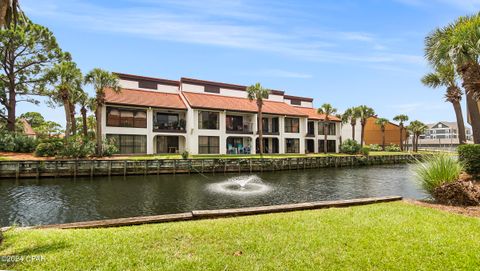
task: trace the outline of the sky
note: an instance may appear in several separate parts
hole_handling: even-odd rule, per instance
[[[163,1],[147,0],[20,0],[21,7],[34,22],[48,27],[55,35],[62,49],[71,53],[74,60],[85,74],[96,66],[110,71],[177,80],[184,77],[246,85],[259,82],[265,87],[284,91],[290,95],[313,97],[316,108],[328,102],[341,112],[350,107],[364,104],[374,108],[379,116],[390,119],[399,114],[407,114],[411,120],[416,119],[429,123],[442,120],[455,121],[455,115],[451,104],[443,101],[444,89],[431,89],[421,85],[420,78],[431,70],[423,57],[424,37],[436,27],[443,26],[461,16],[477,12],[480,7],[480,0],[324,0],[320,1],[202,0]],[[62,108],[50,108],[44,103],[39,106],[24,103],[19,105],[18,112],[39,111],[49,120],[65,123]],[[93,94],[90,87],[85,89]]]

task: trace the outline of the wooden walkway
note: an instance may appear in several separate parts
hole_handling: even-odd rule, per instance
[[[323,201],[292,204],[253,207],[229,209],[209,210],[196,210],[189,212],[174,214],[136,217],[113,219],[92,221],[58,224],[36,226],[30,228],[43,229],[71,229],[100,228],[126,226],[145,224],[192,220],[217,218],[237,216],[255,215],[260,214],[307,210],[340,207],[345,207],[403,200],[401,196],[388,196],[386,197],[381,197],[354,199],[349,200]]]

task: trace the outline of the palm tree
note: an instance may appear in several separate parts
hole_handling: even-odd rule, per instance
[[[79,93],[78,100],[79,105],[81,106],[80,110],[82,118],[82,132],[85,137],[89,136],[88,135],[87,115],[87,108],[91,108],[92,106],[93,100],[87,95],[89,94],[83,91]]]
[[[472,126],[474,141],[475,145],[480,143],[480,111],[476,101],[480,95],[480,86],[478,83],[480,80],[480,65],[479,61],[480,55],[480,33],[478,30],[480,27],[480,14],[476,14],[472,16],[465,16],[461,17],[451,24],[443,28],[438,28],[426,37],[425,44],[425,57],[433,67],[438,71],[437,67],[444,65],[453,65],[463,81],[462,86],[466,89],[467,105]]]
[[[466,138],[464,120],[460,102],[462,98],[462,91],[458,86],[456,82],[454,67],[450,64],[451,65],[440,65],[436,66],[436,71],[428,74],[424,76],[421,80],[424,85],[434,88],[441,86],[443,86],[447,88],[445,96],[446,101],[452,103],[456,117],[458,128],[459,144],[466,144]]]
[[[54,88],[51,90],[47,90],[46,93],[54,102],[63,104],[65,113],[66,123],[65,138],[67,139],[73,132],[73,123],[75,120],[72,116],[72,100],[74,95],[81,88],[83,76],[80,70],[73,61],[64,61],[53,66],[46,74],[47,82]]]
[[[350,124],[352,128],[352,140],[355,140],[355,128],[357,120],[360,116],[360,112],[358,107],[351,107],[346,110],[341,117],[343,123],[351,122],[350,123]]]
[[[395,116],[393,119],[394,121],[399,122],[400,134],[400,150],[403,151],[404,151],[403,140],[403,131],[405,130],[404,123],[409,120],[409,118],[408,116],[404,114],[402,114]]]
[[[105,103],[105,89],[109,88],[118,93],[121,91],[118,78],[115,74],[109,72],[98,68],[93,68],[85,77],[85,83],[92,84],[95,90],[96,95],[94,99],[93,106],[95,111],[96,125],[97,155],[101,156],[103,154],[102,145],[103,140],[102,135],[102,127],[101,123],[102,115],[102,108]]]
[[[263,87],[260,83],[255,83],[257,84],[252,85],[247,88],[248,99],[251,101],[255,100],[257,105],[258,114],[257,115],[257,123],[259,139],[259,149],[260,155],[263,155],[263,110],[262,112],[263,106],[263,100],[268,98],[269,96],[270,90],[263,88]]]
[[[329,117],[337,112],[337,109],[332,107],[332,105],[328,103],[324,103],[319,109],[318,107],[317,113],[320,114],[324,115],[323,127],[324,139],[324,153],[327,153],[328,149],[327,148],[327,134],[328,136],[327,129],[327,124],[329,124]]]
[[[361,147],[363,147],[364,141],[365,127],[369,118],[375,116],[375,111],[371,108],[365,105],[360,105],[362,106],[357,107],[359,113],[359,117],[361,125],[361,143],[360,141]]]
[[[380,127],[382,134],[382,150],[385,151],[385,130],[386,126],[389,122],[389,120],[385,118],[378,118],[375,120],[375,124],[379,126],[381,126]]]
[[[407,128],[412,134],[412,148],[414,152],[418,152],[418,143],[420,135],[425,133],[428,128],[425,124],[417,120],[414,121],[413,120]]]

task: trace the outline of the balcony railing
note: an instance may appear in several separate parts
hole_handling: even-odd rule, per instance
[[[226,133],[229,134],[253,134],[253,124],[251,123],[243,123],[243,124],[235,126],[229,126],[227,125],[226,129]]]
[[[264,128],[263,133],[263,135],[278,135],[280,134],[278,130],[265,130]],[[258,135],[258,132],[257,133]]]
[[[153,131],[156,132],[176,133],[186,133],[186,124],[185,120],[182,119],[178,122],[166,123],[162,123],[154,122],[153,125]]]

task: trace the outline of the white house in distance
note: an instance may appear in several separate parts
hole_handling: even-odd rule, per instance
[[[436,123],[431,124],[427,124],[428,128],[423,138],[430,139],[458,139],[458,123],[454,122],[441,121]],[[466,137],[467,141],[472,139],[472,131],[470,127],[466,126],[465,129]]]
[[[249,101],[247,97],[246,86],[186,78],[182,78],[178,81],[116,73],[120,79],[121,93],[114,93],[111,89],[106,90],[106,104],[102,109],[102,119],[103,137],[114,138],[121,154],[149,154],[180,153],[187,151],[191,154],[248,154],[258,152],[257,107],[255,101]],[[341,126],[340,119],[330,115],[328,124],[324,122],[324,116],[317,114],[313,106],[313,99],[309,98],[286,95],[283,91],[271,90],[269,97],[263,103],[263,117],[264,153],[314,153],[323,152],[324,141],[323,124],[328,125],[327,147],[329,152],[338,152]]]

